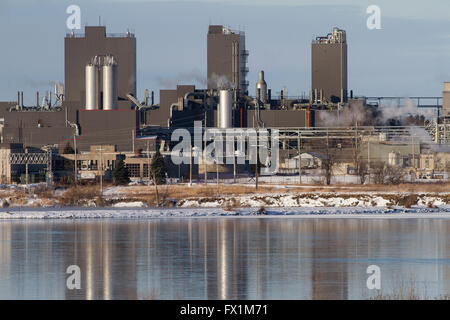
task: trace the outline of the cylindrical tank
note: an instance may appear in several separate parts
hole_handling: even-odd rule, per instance
[[[231,90],[220,90],[220,97],[218,113],[218,127],[222,129],[231,128],[232,128],[232,118],[233,96],[233,91]]]
[[[264,71],[261,70],[259,73],[259,78],[256,84],[256,98],[262,102],[265,103],[267,102],[267,85],[264,79]]]
[[[103,66],[103,110],[114,110],[118,109],[117,103],[118,99],[118,89],[117,64],[108,64]]]
[[[97,104],[98,98],[98,68],[96,65],[88,64],[85,71],[86,99],[86,105],[85,103],[86,110],[95,110],[99,109],[98,102]]]

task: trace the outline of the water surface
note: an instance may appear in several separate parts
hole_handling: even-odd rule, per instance
[[[431,298],[450,293],[450,219],[373,219],[257,218],[215,218],[175,218],[140,220],[90,220],[0,221],[0,299],[363,299],[375,296],[377,292],[366,287],[367,276],[366,270],[369,265],[378,265],[381,269],[382,294],[409,292],[411,286],[420,296]],[[66,286],[66,268],[71,265],[78,265],[81,270],[81,290],[68,290]]]

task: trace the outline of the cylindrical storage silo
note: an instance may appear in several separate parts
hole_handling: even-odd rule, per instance
[[[95,65],[89,64],[86,66],[85,73],[86,96],[86,102],[85,106],[86,110],[95,110],[99,109],[98,106],[97,93],[98,95],[98,67]]]
[[[117,65],[113,64],[103,65],[103,110],[114,110],[118,109],[118,88]]]
[[[233,91],[231,90],[220,90],[220,97],[218,115],[218,127],[222,129],[231,128],[232,128],[232,118],[233,96]]]

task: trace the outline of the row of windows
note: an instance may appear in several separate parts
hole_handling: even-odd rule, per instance
[[[141,165],[139,164],[127,164],[127,167],[130,174],[130,177],[141,177],[140,171]],[[148,164],[143,164],[143,177],[148,177]]]

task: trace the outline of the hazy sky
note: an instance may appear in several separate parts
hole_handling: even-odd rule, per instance
[[[130,29],[137,36],[138,95],[142,98],[144,88],[157,91],[162,88],[174,87],[178,78],[181,85],[193,83],[203,88],[206,75],[206,37],[208,24],[225,24],[235,29],[246,30],[246,44],[249,51],[249,69],[250,93],[254,94],[258,70],[265,70],[266,80],[275,95],[285,85],[289,95],[298,95],[310,89],[310,41],[318,35],[326,35],[335,26],[346,29],[348,42],[349,87],[356,95],[415,96],[440,96],[442,91],[443,81],[450,80],[450,0],[413,1],[361,0],[202,0],[193,1],[185,0],[111,0],[72,1],[56,0],[0,0],[0,101],[14,101],[18,90],[24,90],[26,103],[33,103],[35,90],[45,91],[49,89],[49,81],[64,80],[64,54],[63,39],[67,31],[66,24],[66,8],[71,4],[80,5],[83,25],[98,25],[99,16],[108,33],[123,33]],[[373,3],[381,8],[381,30],[369,30],[366,26],[367,17],[366,8]]]

